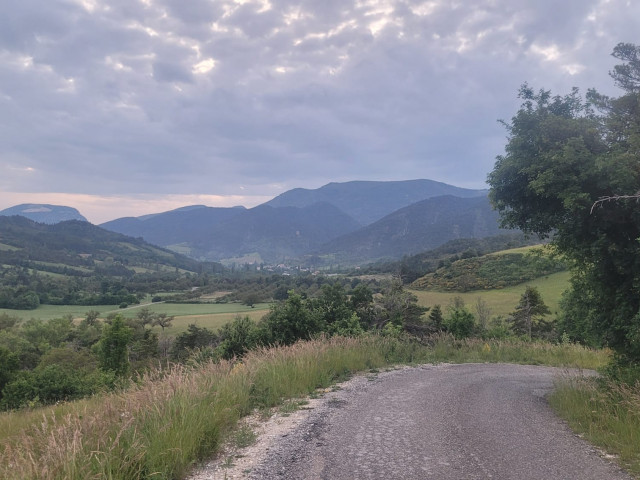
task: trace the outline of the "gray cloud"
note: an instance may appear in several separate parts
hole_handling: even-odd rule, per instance
[[[459,185],[481,187],[504,143],[505,132],[496,119],[510,117],[517,108],[516,90],[524,82],[565,94],[573,85],[616,94],[607,73],[616,62],[609,55],[616,42],[635,41],[640,5],[622,0],[516,1],[512,0],[450,1],[379,0],[281,1],[76,0],[44,2],[26,1],[0,7],[0,190],[7,192],[59,192],[104,195],[161,194],[235,194],[272,195],[274,188],[315,187],[332,180],[431,178]]]

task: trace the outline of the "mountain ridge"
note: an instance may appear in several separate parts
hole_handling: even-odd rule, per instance
[[[437,247],[451,240],[462,238],[484,238],[509,231],[499,228],[499,214],[492,209],[487,196],[464,198],[449,196],[439,196],[420,201],[398,210],[375,222],[356,231],[330,241],[317,251],[318,255],[334,255],[338,259],[349,259],[353,261],[389,259],[396,259],[406,255],[411,255]]]
[[[285,192],[264,203],[273,206],[293,206],[300,207],[307,206],[320,201],[326,201],[336,206],[365,226],[370,224],[401,208],[425,199],[445,195],[451,195],[463,198],[487,195],[487,190],[467,189],[428,179],[416,179],[400,181],[366,181],[332,182],[316,189],[296,188]]]
[[[65,221],[74,220],[88,222],[86,218],[76,209],[72,207],[48,204],[39,204],[27,203],[10,207],[0,211],[0,216],[13,216],[15,215],[22,216],[38,223],[49,224],[54,224]]]

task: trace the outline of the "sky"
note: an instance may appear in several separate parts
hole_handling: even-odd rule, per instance
[[[506,130],[497,120],[509,120],[518,109],[517,90],[524,83],[560,94],[594,87],[606,94],[619,95],[608,73],[617,62],[610,54],[618,42],[640,43],[640,2],[635,0],[140,0],[18,0],[0,2],[0,210],[21,203],[46,203],[73,206],[96,225],[115,218],[161,212],[186,205],[255,206],[293,187],[317,188],[327,183],[357,180],[399,180],[428,178],[467,188],[486,188],[485,180],[506,142]]]

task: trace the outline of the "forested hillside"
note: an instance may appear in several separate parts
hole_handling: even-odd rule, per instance
[[[441,196],[421,201],[399,210],[368,226],[333,240],[322,246],[318,253],[322,255],[332,255],[338,263],[343,262],[353,263],[377,260],[385,258],[400,258],[405,255],[416,254],[439,246],[451,240],[467,238],[480,238],[492,236],[507,232],[499,227],[497,213],[492,209],[486,196],[463,198],[448,196]]]
[[[0,308],[33,309],[41,303],[58,304],[80,304],[84,305],[134,303],[138,301],[137,294],[173,285],[188,273],[214,273],[223,270],[219,264],[204,264],[170,251],[149,244],[142,240],[107,231],[86,222],[71,221],[50,225],[40,224],[20,216],[0,217]]]
[[[524,251],[506,251],[498,253],[472,257],[470,252],[463,258],[453,261],[444,261],[436,271],[428,274],[412,282],[412,288],[465,292],[473,290],[498,289],[523,283],[531,280],[567,269],[566,263],[545,253],[542,249],[531,249]]]

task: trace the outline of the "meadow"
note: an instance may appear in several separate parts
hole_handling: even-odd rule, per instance
[[[104,318],[110,314],[119,314],[126,318],[133,318],[141,308],[147,308],[154,313],[164,313],[175,318],[171,326],[165,330],[165,334],[174,335],[179,334],[186,330],[189,324],[194,324],[214,331],[234,319],[237,315],[248,316],[253,320],[258,320],[269,311],[270,304],[266,303],[256,304],[253,308],[239,303],[232,303],[182,304],[160,303],[142,303],[121,309],[116,305],[80,306],[76,305],[41,305],[35,310],[22,310],[0,309],[0,314],[4,312],[11,316],[26,320],[32,318],[43,320],[49,320],[55,318],[60,318],[70,315],[75,319],[82,319],[87,311],[94,310],[100,312],[100,318]]]
[[[469,309],[474,313],[474,307],[479,297],[485,302],[491,311],[492,316],[505,316],[514,311],[527,285],[535,286],[541,294],[545,303],[550,309],[553,315],[557,314],[559,310],[559,304],[562,294],[569,286],[570,273],[565,271],[542,277],[519,285],[507,287],[501,289],[479,290],[461,293],[457,292],[448,292],[411,290],[418,298],[420,305],[431,307],[438,304],[445,308],[456,297],[462,298]]]

